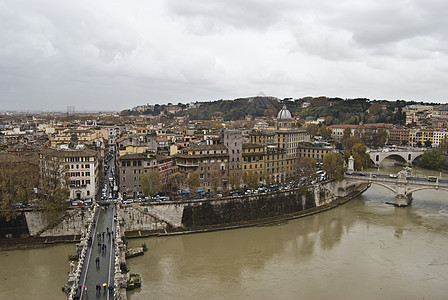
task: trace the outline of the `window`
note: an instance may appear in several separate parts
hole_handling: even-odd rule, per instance
[[[86,180],[86,184],[90,184],[91,183],[90,180]],[[88,191],[88,193],[89,193],[89,192]]]
[[[90,172],[86,172],[85,174],[86,176],[90,176]]]

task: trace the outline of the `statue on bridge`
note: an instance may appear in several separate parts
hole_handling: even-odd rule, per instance
[[[398,175],[398,179],[405,180],[406,180],[407,177],[411,175],[412,170],[413,169],[409,167],[405,167],[402,171],[398,172],[397,177]]]

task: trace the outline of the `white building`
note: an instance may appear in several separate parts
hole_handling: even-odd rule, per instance
[[[61,181],[61,184],[67,183],[70,191],[70,199],[83,199],[94,198],[98,191],[100,179],[100,166],[97,152],[89,149],[58,149],[44,148],[39,154],[39,169],[41,178],[45,180],[57,179]]]

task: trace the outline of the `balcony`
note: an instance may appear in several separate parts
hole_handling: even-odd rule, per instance
[[[193,167],[199,167],[199,164],[197,163],[185,163],[177,162],[176,165],[180,167],[186,167],[184,168]]]

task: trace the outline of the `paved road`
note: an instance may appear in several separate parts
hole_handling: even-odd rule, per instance
[[[88,248],[86,257],[80,279],[80,283],[82,290],[80,294],[80,299],[113,299],[113,292],[109,292],[107,288],[112,285],[113,287],[114,265],[114,249],[113,245],[114,239],[112,235],[107,235],[107,228],[115,233],[115,228],[113,220],[115,208],[112,202],[110,207],[100,208],[96,218],[96,224],[94,232],[92,234],[92,243]],[[96,288],[97,282],[101,287],[101,291],[97,293]],[[104,244],[106,245],[106,250],[102,250],[100,246]],[[100,258],[99,265],[96,264],[96,258]],[[102,287],[105,282],[107,285],[106,290]]]
[[[407,177],[406,179],[409,181],[416,181],[424,183],[435,184],[437,183],[433,182],[428,182],[428,177]],[[398,180],[396,177],[390,177],[390,175],[380,174],[373,174],[372,172],[372,176],[379,179]],[[370,177],[370,173],[366,172],[352,172],[351,175],[354,176],[359,176]],[[444,179],[438,178],[438,183],[442,183],[446,184],[448,183],[448,179]]]

